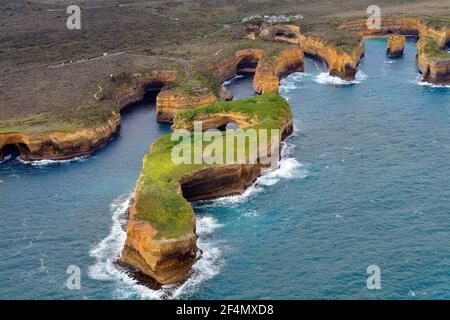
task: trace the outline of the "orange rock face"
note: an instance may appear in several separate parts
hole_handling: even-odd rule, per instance
[[[361,40],[358,46],[351,54],[345,53],[339,53],[336,47],[325,42],[325,40],[321,37],[309,34],[302,34],[299,38],[299,43],[305,53],[322,58],[327,63],[330,75],[338,77],[348,81],[355,80],[356,70],[360,60],[364,53],[364,45]]]
[[[176,80],[177,72],[175,71],[163,71],[143,75],[139,74],[134,75],[136,80],[133,84],[129,85],[125,85],[114,92],[114,100],[119,110],[121,110],[125,107],[134,103],[141,101],[144,97],[145,93],[150,89],[160,90],[166,85],[175,81]]]
[[[430,40],[430,38],[422,37],[417,44],[418,52],[418,67],[420,72],[423,76],[424,80],[434,84],[450,84],[450,54],[440,56],[436,56],[426,52],[424,48]]]
[[[151,278],[162,285],[173,284],[184,280],[189,276],[192,266],[197,261],[197,236],[195,232],[195,214],[192,223],[192,232],[179,237],[163,238],[157,238],[158,230],[148,222],[136,218],[135,200],[130,209],[127,230],[127,238],[122,254],[121,261],[130,267]],[[211,200],[217,198],[241,193],[260,176],[262,164],[241,164],[217,165],[206,167],[183,177],[179,182],[179,192],[183,194],[184,198],[189,201]],[[223,117],[237,122],[241,121],[243,125],[252,125],[241,114],[232,114],[213,116],[205,121],[205,128],[221,126]],[[281,138],[286,139],[293,131],[293,125],[292,120],[287,122],[282,129]],[[141,193],[141,182],[143,178],[141,174],[135,193],[137,198]],[[175,122],[174,127],[192,129],[191,125]]]
[[[381,22],[381,29],[367,29],[367,20],[355,20],[341,25],[340,28],[351,30],[358,32],[363,36],[380,35],[384,35],[392,33],[397,33],[407,35],[416,35],[420,37],[424,36],[433,38],[436,41],[439,48],[444,49],[450,41],[450,29],[446,28],[441,30],[430,27],[420,19],[416,18],[383,18]]]
[[[187,278],[192,266],[196,260],[197,246],[196,248],[195,220],[192,221],[192,233],[179,238],[165,239],[156,239],[157,232],[152,225],[142,220],[134,219],[136,210],[133,202],[130,209],[127,230],[127,239],[122,254],[121,261],[130,266],[138,270],[145,275],[150,277],[161,284],[170,284],[182,281]],[[138,182],[136,195],[140,194],[139,189],[140,187]]]
[[[328,44],[322,37],[310,34],[302,34],[299,26],[291,25],[277,25],[273,26],[263,26],[259,36],[263,39],[282,41],[300,45],[301,49],[304,53],[319,57],[327,63],[330,74],[346,80],[354,80],[357,67],[361,58],[364,53],[364,48],[362,40],[357,48],[350,54],[338,52],[335,46]],[[267,85],[260,80],[261,84],[255,86],[256,91],[260,91],[263,88],[269,91],[275,91],[275,76],[271,79],[267,78]],[[263,73],[268,74],[266,70],[262,70]]]

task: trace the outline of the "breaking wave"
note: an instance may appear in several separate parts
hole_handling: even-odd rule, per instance
[[[111,205],[112,217],[112,226],[109,234],[94,247],[90,252],[90,256],[96,259],[96,263],[89,267],[88,274],[92,279],[103,281],[114,281],[117,286],[114,293],[115,297],[121,299],[174,299],[182,295],[188,294],[196,291],[199,285],[204,281],[218,274],[223,264],[222,257],[223,248],[218,243],[213,241],[210,236],[215,230],[222,227],[215,218],[208,216],[197,216],[197,233],[199,237],[197,245],[203,253],[201,258],[194,265],[192,269],[192,274],[185,282],[180,285],[167,285],[158,290],[153,290],[146,286],[139,283],[125,271],[118,267],[116,263],[120,257],[126,238],[127,211],[131,203],[134,194],[126,194],[115,199]]]
[[[423,80],[423,76],[420,74],[418,74],[416,83],[420,86],[424,86],[434,88],[450,88],[450,85],[446,85],[442,84],[442,85],[433,84],[429,82]]]
[[[344,80],[338,77],[332,76],[327,72],[323,72],[317,75],[314,80],[316,83],[337,86],[341,86],[359,84],[366,79],[367,79],[367,75],[362,71],[360,70],[356,72],[355,80],[351,81]]]

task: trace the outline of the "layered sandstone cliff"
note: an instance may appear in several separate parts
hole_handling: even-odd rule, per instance
[[[394,34],[388,37],[387,49],[386,52],[388,56],[393,57],[398,57],[402,55],[403,54],[406,40],[406,38],[404,35]]]
[[[339,78],[350,81],[355,79],[356,72],[361,58],[364,54],[364,45],[363,41],[360,41],[357,47],[350,53],[339,51],[334,45],[329,43],[322,37],[311,34],[301,34],[299,37],[299,43],[305,53],[319,57],[324,60],[327,64],[330,75],[339,77]]]
[[[360,60],[364,53],[364,46],[361,40],[358,45],[351,53],[347,53],[340,50],[334,45],[326,41],[323,37],[310,33],[301,33],[301,27],[294,25],[263,25],[260,30],[259,35],[262,39],[282,41],[299,45],[304,53],[318,57],[322,59],[327,63],[330,75],[336,76],[346,80],[355,80],[356,70]]]
[[[155,72],[157,71],[149,73],[143,74],[133,74],[133,81],[132,81],[115,89],[113,93],[113,99],[119,111],[126,107],[142,100],[148,91],[159,91],[169,84],[175,82],[177,75],[177,71],[167,71]]]
[[[282,78],[294,72],[300,72],[304,70],[304,55],[301,48],[292,48],[281,51],[273,56],[268,57],[264,50],[258,49],[252,49],[238,50],[232,55],[219,62],[211,64],[209,68],[219,82],[224,82],[234,77],[242,72],[249,71],[254,74],[253,87],[256,92],[261,94],[273,92],[278,94],[279,88],[279,83]],[[249,67],[254,65],[254,69]]]
[[[219,98],[209,90],[205,90],[205,92],[200,92],[193,94],[189,94],[181,93],[175,89],[168,89],[170,90],[165,90],[158,94],[157,99],[156,105],[157,111],[157,121],[165,123],[172,123],[175,114],[181,111],[186,110],[216,102]]]

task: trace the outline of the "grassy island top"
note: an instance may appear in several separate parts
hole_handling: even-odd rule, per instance
[[[171,140],[171,134],[167,134],[158,139],[153,145],[150,152],[144,157],[143,168],[138,184],[135,197],[136,219],[150,222],[158,231],[157,238],[169,238],[181,236],[192,232],[192,223],[194,212],[187,200],[182,196],[179,184],[180,178],[193,173],[209,165],[204,163],[198,164],[175,164],[171,158],[172,149],[180,142]],[[228,102],[216,103],[178,114],[175,123],[195,121],[200,116],[214,117],[214,113],[238,113],[258,120],[254,125],[242,130],[254,129],[258,131],[262,128],[283,128],[292,118],[290,108],[286,100],[275,94],[268,94],[257,97]],[[210,143],[203,143],[203,149]],[[226,131],[220,133],[226,136]]]
[[[447,51],[441,50],[438,47],[436,42],[433,38],[429,37],[421,37],[417,45],[419,55],[423,54],[428,57],[430,58],[445,59],[450,59],[450,55]]]

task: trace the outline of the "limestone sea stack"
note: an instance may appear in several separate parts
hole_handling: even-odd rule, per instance
[[[388,56],[393,57],[398,57],[402,55],[403,54],[406,41],[406,37],[404,35],[396,34],[392,34],[388,36],[387,50],[386,52]]]

